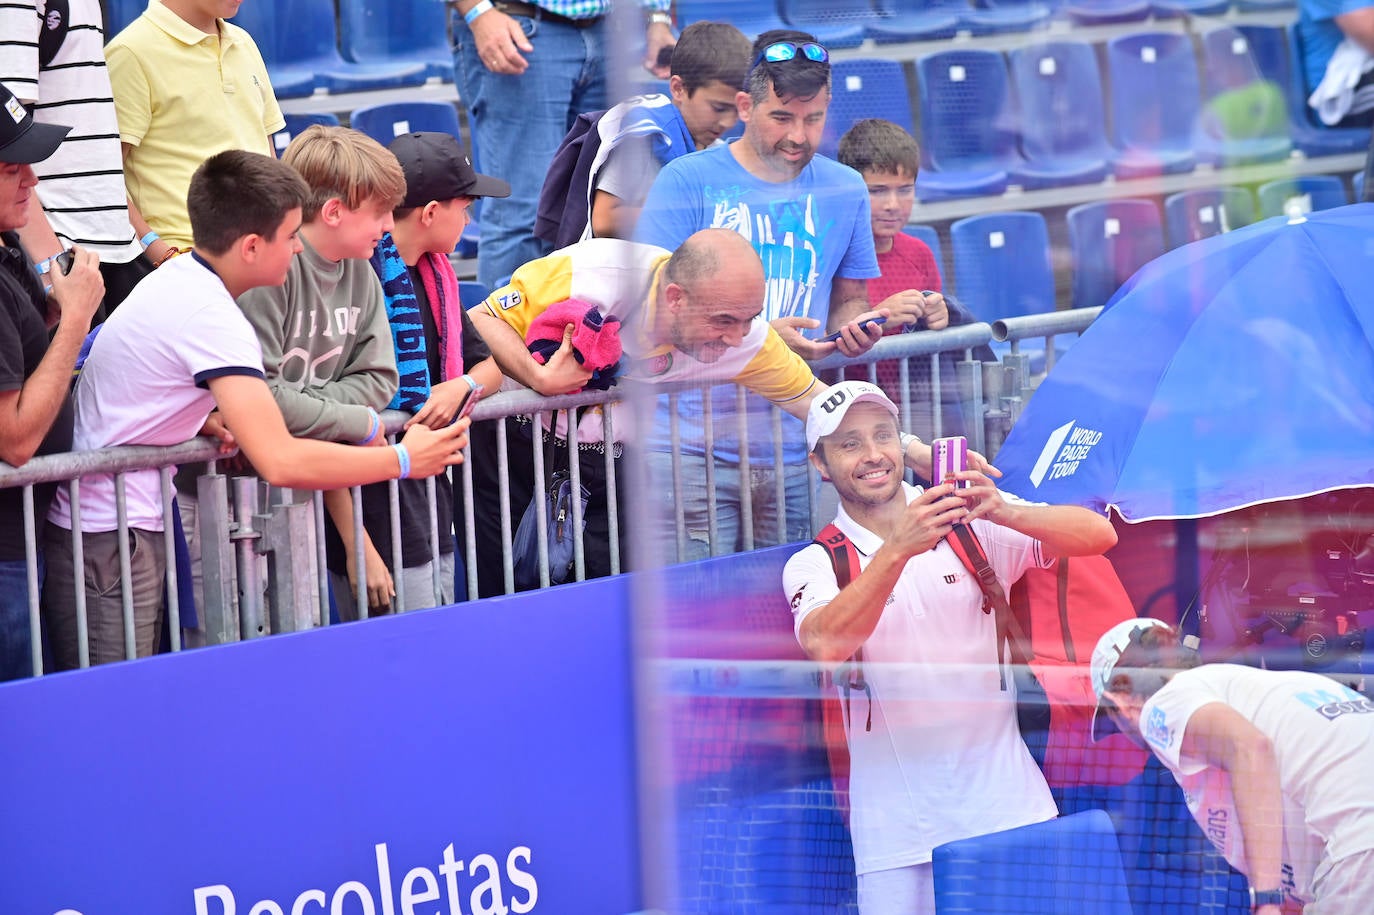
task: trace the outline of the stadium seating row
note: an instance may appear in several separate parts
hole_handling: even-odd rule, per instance
[[[1109,174],[1121,179],[1192,171],[1200,162],[1222,167],[1286,159],[1295,148],[1310,157],[1363,151],[1369,142],[1367,130],[1322,128],[1311,119],[1295,60],[1301,59],[1296,29],[1267,26],[1225,26],[1201,35],[1201,69],[1190,35],[1150,31],[1120,36],[1105,43],[1103,68],[1093,45],[1072,41],[1054,41],[1018,48],[1007,55],[983,49],[940,51],[915,60],[915,78],[920,130],[913,115],[905,64],[891,60],[841,60],[834,64],[834,94],[821,153],[833,155],[840,136],[857,120],[870,116],[890,119],[921,136],[923,161],[917,194],[925,202],[1003,193],[1010,184],[1030,189],[1100,182]]]
[[[336,0],[319,0],[261,0],[244,3],[232,21],[251,33],[268,66],[274,89],[279,98],[307,97],[318,90],[333,93],[374,91],[418,86],[432,79],[453,82],[453,65],[446,34],[446,6],[437,0]],[[148,0],[109,0],[107,34],[111,37],[145,10]]]
[[[1070,302],[1073,307],[1100,307],[1143,265],[1171,248],[1247,225],[1259,218],[1297,214],[1344,205],[1350,201],[1342,180],[1334,176],[1311,176],[1270,182],[1258,188],[1258,206],[1248,188],[1232,187],[1181,192],[1165,198],[1162,216],[1156,201],[1145,199],[1114,199],[1069,208],[1066,217],[1073,278]],[[946,285],[983,320],[990,322],[1008,317],[1053,312],[1057,302],[1048,226],[1042,213],[1021,211],[984,214],[955,221],[949,229],[953,263],[953,282]],[[912,226],[908,232],[928,243],[942,264],[939,238],[930,226]]]
[[[729,20],[750,36],[772,28],[797,27],[815,34],[821,42],[832,48],[856,47],[867,39],[879,44],[947,39],[963,32],[976,36],[1021,32],[1043,27],[1057,18],[1081,25],[1100,25],[1193,15],[1223,15],[1232,5],[1231,0],[981,0],[779,0],[746,4],[733,0],[677,0],[677,11],[683,24],[701,20]],[[1294,7],[1294,0],[1236,0],[1235,7],[1240,12],[1265,11]]]

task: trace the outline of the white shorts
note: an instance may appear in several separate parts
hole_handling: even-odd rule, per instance
[[[932,863],[926,863],[860,874],[857,879],[859,915],[936,915]]]

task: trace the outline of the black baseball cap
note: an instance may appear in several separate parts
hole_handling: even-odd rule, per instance
[[[456,139],[449,134],[440,132],[413,132],[397,136],[387,147],[399,161],[405,176],[407,188],[401,208],[421,207],[431,201],[441,201],[461,197],[509,197],[511,190],[507,182],[475,171],[468,156]]]
[[[71,128],[67,126],[48,124],[35,121],[32,114],[14,95],[8,88],[0,83],[0,162],[15,164],[31,164],[45,160],[55,151]]]

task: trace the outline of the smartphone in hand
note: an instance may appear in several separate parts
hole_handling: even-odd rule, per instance
[[[862,329],[867,330],[874,326],[879,326],[885,323],[887,319],[885,315],[864,320],[860,325]],[[818,342],[836,342],[841,336],[841,331],[837,331],[820,338]]]
[[[454,421],[467,417],[472,411],[480,399],[485,387],[482,384],[474,382],[465,398],[459,407],[454,417]]]
[[[936,439],[932,444],[932,463],[931,480],[932,486],[938,485],[951,474],[968,470],[968,446],[966,436],[953,436]],[[968,481],[956,481],[956,488],[968,488]]]

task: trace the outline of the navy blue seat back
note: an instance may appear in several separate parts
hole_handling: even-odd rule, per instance
[[[1017,118],[1009,96],[1006,64],[1000,53],[981,49],[937,52],[917,60],[924,163],[936,169],[958,170],[1012,168],[1021,160],[1016,151]]]
[[[1021,113],[1020,145],[1023,155],[1030,161],[1076,158],[1104,158],[1110,155],[1105,133],[1102,86],[1096,56],[1091,46],[1085,43],[1064,41],[1046,43],[1014,50],[1008,55]]]
[[[1265,218],[1294,213],[1303,213],[1343,206],[1351,202],[1341,177],[1330,175],[1311,175],[1288,179],[1281,179],[1262,184],[1257,191],[1261,216]]]
[[[339,126],[340,122],[339,118],[331,112],[318,112],[314,113],[284,113],[285,126],[272,137],[273,146],[279,156],[295,137],[312,125]]]
[[[882,118],[898,124],[909,132],[914,132],[911,102],[903,65],[897,61],[877,59],[835,61],[832,67],[832,96],[827,115],[824,133],[818,152],[833,158],[840,138],[859,120],[870,118]]]
[[[354,110],[350,117],[350,126],[370,136],[385,146],[398,135],[418,131],[445,132],[461,139],[460,126],[456,109],[451,102],[400,102],[366,106]]]
[[[1107,43],[1108,80],[1111,86],[1109,100],[1113,118],[1112,141],[1118,149],[1130,151],[1141,158],[1138,174],[1187,171],[1196,164],[1191,149],[1194,126],[1198,119],[1200,103],[1199,77],[1191,39],[1186,35],[1167,33],[1136,33],[1115,38]]]
[[[429,76],[449,81],[453,80],[453,61],[446,31],[447,6],[434,0],[338,0],[341,51],[347,60],[362,63],[419,62],[425,65]]]
[[[999,915],[1012,911],[1022,915],[1133,915],[1116,835],[1110,816],[1104,810],[1089,810],[1035,824],[945,844],[934,848],[932,859],[937,910],[943,915]]]
[[[982,321],[991,322],[1002,318],[1050,312],[1056,308],[1055,287],[1048,230],[1043,216],[1037,212],[1003,212],[964,218],[953,223],[950,228],[954,267],[954,289],[962,302]]]
[[[1175,193],[1165,199],[1165,216],[1169,247],[1174,247],[1247,225],[1254,221],[1255,211],[1254,199],[1249,190],[1239,187],[1224,187],[1213,189],[1202,189]]]
[[[1086,204],[1071,208],[1066,215],[1073,263],[1072,307],[1094,307],[1104,305],[1139,268],[1164,253],[1163,234],[1160,213],[1156,204],[1151,200],[1119,199]]]

